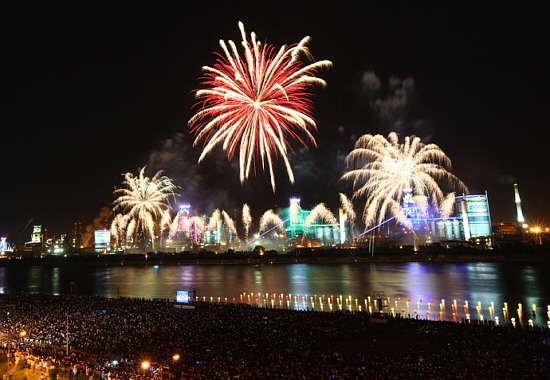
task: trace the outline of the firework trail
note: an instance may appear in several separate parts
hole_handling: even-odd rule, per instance
[[[151,239],[153,250],[154,248],[155,229],[158,227],[161,232],[170,219],[169,215],[171,208],[169,201],[169,197],[177,195],[174,191],[177,187],[172,183],[171,179],[162,175],[163,171],[158,171],[152,179],[145,176],[146,166],[140,172],[138,177],[134,177],[133,173],[127,173],[123,174],[125,179],[122,183],[122,187],[115,190],[114,193],[119,195],[117,199],[113,202],[113,212],[123,214],[125,217],[118,218],[115,230],[117,239],[123,236],[122,230],[126,228],[126,240],[134,242],[133,238],[136,232],[142,232]]]
[[[447,219],[450,215],[452,213],[455,202],[455,193],[451,192],[441,201],[440,208],[440,214],[442,218]]]
[[[173,225],[173,220],[171,217],[170,212],[167,212],[162,215],[161,221],[160,219],[159,224],[159,236],[163,236],[167,230],[170,235]],[[176,214],[176,218],[178,216],[177,212]]]
[[[120,246],[125,245],[126,239],[126,232],[130,218],[126,215],[121,214],[117,214],[113,219],[110,230],[112,236],[116,244]]]
[[[169,231],[168,235],[170,239],[173,239],[176,235],[178,231],[180,228],[180,215],[178,212],[173,219],[167,224]],[[185,224],[187,224],[188,220],[187,219],[184,223],[184,227],[183,225],[182,228],[184,231],[186,228]]]
[[[265,231],[267,230],[269,226],[276,226],[278,231],[284,232],[285,230],[284,223],[282,219],[270,209],[263,214],[260,219],[260,233]]]
[[[234,221],[231,218],[227,212],[223,211],[222,212],[223,221],[225,225],[233,234],[237,239],[237,232]]]
[[[325,86],[327,82],[314,76],[317,69],[331,66],[331,61],[320,61],[304,66],[299,59],[302,54],[310,58],[309,50],[306,46],[310,39],[306,37],[299,43],[289,47],[283,46],[276,53],[274,46],[260,43],[253,32],[248,40],[243,24],[239,22],[244,52],[244,56],[240,56],[234,41],[219,41],[226,57],[220,56],[212,67],[204,66],[203,83],[207,88],[196,92],[198,111],[189,121],[190,130],[196,134],[195,144],[204,139],[204,147],[199,162],[219,143],[230,160],[238,150],[241,183],[249,177],[252,166],[255,172],[258,159],[263,170],[267,164],[270,175],[272,187],[275,192],[275,181],[273,167],[273,157],[279,157],[283,159],[290,182],[294,184],[294,175],[287,156],[288,138],[297,139],[301,144],[307,145],[299,136],[300,131],[316,146],[316,141],[309,130],[317,128],[312,115],[312,103],[306,90],[313,85]]]
[[[467,188],[460,180],[448,171],[451,167],[451,161],[436,144],[421,144],[421,139],[415,136],[406,137],[403,144],[398,143],[398,135],[392,131],[387,139],[380,135],[373,136],[369,134],[360,137],[356,144],[354,149],[347,157],[347,162],[356,168],[344,174],[343,180],[353,180],[355,191],[353,198],[366,197],[366,202],[363,214],[366,229],[383,221],[387,214],[391,214],[408,229],[412,229],[412,224],[404,213],[401,203],[405,195],[412,195],[415,202],[420,206],[427,206],[430,202],[439,214],[448,209],[448,197],[446,202],[438,183],[439,180],[446,180],[448,184],[467,193]]]
[[[242,214],[242,220],[244,229],[245,237],[245,241],[249,240],[248,239],[248,235],[250,227],[252,222],[252,218],[250,212],[250,207],[246,204],[243,205]]]
[[[126,231],[126,242],[130,242],[134,243],[135,239],[134,238],[135,235],[137,222],[136,219],[131,219],[129,223],[128,224]]]
[[[320,220],[328,224],[338,224],[337,218],[334,215],[326,206],[324,203],[320,203],[313,208],[303,224],[308,225],[312,225],[315,221]]]
[[[188,236],[192,239],[194,244],[198,244],[204,234],[206,223],[207,225],[205,216],[192,216],[188,221],[188,229],[186,229]]]
[[[209,217],[208,222],[206,225],[206,229],[209,230],[213,230],[217,229],[218,221],[221,221],[221,213],[219,209],[216,209],[212,214],[210,218]]]
[[[341,206],[344,212],[345,216],[348,221],[350,225],[350,230],[354,230],[355,224],[356,214],[353,208],[353,205],[350,199],[345,195],[341,193],[340,194],[340,200]]]

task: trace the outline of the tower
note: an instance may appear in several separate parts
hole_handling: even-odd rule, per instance
[[[300,205],[301,199],[298,197],[290,198],[289,215],[289,227],[287,230],[290,234],[290,238],[294,238],[299,235],[304,235],[304,225],[305,219]]]
[[[514,186],[515,200],[517,212],[517,221],[519,224],[523,224],[525,222],[525,218],[524,218],[521,206],[521,201],[519,193],[518,184],[514,182]]]
[[[42,230],[41,225],[34,225],[33,230],[33,232],[31,236],[31,243],[42,243]]]
[[[79,250],[82,246],[82,224],[81,222],[77,222],[73,224],[73,247]]]
[[[180,205],[180,208],[178,214],[178,232],[188,232],[189,227],[189,219],[192,217],[190,213],[190,205],[188,204],[182,204],[184,205]]]

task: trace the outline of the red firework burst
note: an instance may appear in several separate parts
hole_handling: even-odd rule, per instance
[[[258,158],[263,169],[267,165],[271,178],[272,187],[275,191],[275,181],[273,169],[273,158],[280,156],[284,161],[290,182],[294,183],[294,177],[288,158],[288,138],[297,139],[301,144],[306,145],[299,133],[304,133],[315,146],[315,140],[310,131],[316,127],[312,114],[312,104],[307,91],[310,86],[318,84],[325,86],[325,81],[314,76],[318,68],[331,66],[331,61],[321,61],[304,66],[299,59],[301,54],[309,55],[307,44],[309,37],[304,38],[300,43],[289,47],[283,46],[276,52],[273,45],[262,44],[256,40],[255,34],[251,32],[251,43],[247,39],[243,24],[239,23],[244,51],[244,57],[240,56],[233,41],[228,41],[229,50],[224,40],[219,41],[226,57],[220,55],[213,67],[203,66],[204,74],[202,84],[207,88],[196,92],[199,110],[189,122],[192,132],[196,134],[195,144],[204,139],[204,147],[199,162],[217,145],[221,144],[230,160],[238,150],[241,182],[248,178],[252,165],[255,169]]]

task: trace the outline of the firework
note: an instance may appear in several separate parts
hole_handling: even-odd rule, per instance
[[[152,179],[145,176],[146,166],[140,172],[138,177],[134,177],[133,173],[125,173],[121,188],[115,190],[115,194],[119,194],[118,198],[113,202],[113,210],[115,213],[122,214],[122,216],[115,216],[114,221],[111,231],[115,232],[115,237],[119,243],[125,234],[126,240],[134,242],[136,233],[141,232],[150,238],[154,249],[155,229],[162,231],[169,222],[171,207],[169,203],[169,198],[176,195],[174,191],[177,188],[168,177],[162,175],[162,171],[157,172]]]
[[[270,174],[272,187],[275,192],[275,181],[273,167],[273,157],[281,157],[284,162],[290,182],[294,183],[294,177],[287,155],[289,146],[287,138],[297,139],[301,144],[307,145],[298,134],[302,133],[316,146],[315,139],[309,130],[317,128],[312,115],[312,104],[307,91],[310,86],[317,85],[325,86],[327,82],[314,76],[317,69],[331,66],[331,61],[320,61],[304,66],[299,59],[301,55],[310,56],[307,46],[310,37],[305,38],[299,43],[289,47],[283,46],[276,53],[274,46],[260,43],[252,32],[249,41],[245,32],[244,24],[238,23],[241,31],[244,56],[240,56],[234,41],[219,41],[226,57],[220,56],[213,67],[203,66],[204,75],[202,83],[208,88],[196,92],[199,110],[189,121],[192,132],[196,134],[195,144],[204,139],[204,147],[199,162],[217,145],[221,144],[230,160],[238,150],[241,183],[248,179],[252,166],[255,170],[259,159],[262,169],[267,165]]]
[[[167,223],[167,227],[169,230],[168,236],[171,239],[175,238],[180,228],[186,229],[188,220],[184,221],[184,225],[180,227],[180,216],[178,212],[173,219],[169,222]]]
[[[126,233],[129,221],[129,216],[122,214],[117,214],[113,219],[110,230],[112,236],[115,242],[119,245],[125,241],[126,237]]]
[[[354,229],[355,225],[356,214],[353,208],[353,205],[350,199],[344,194],[340,193],[340,200],[341,206],[344,212],[344,214],[350,225],[352,231]]]
[[[285,230],[284,223],[282,219],[270,209],[264,213],[260,219],[260,233],[263,232],[267,231],[268,227],[272,226],[277,228],[279,231],[284,232]]]
[[[467,193],[467,188],[459,179],[449,172],[452,162],[436,144],[421,144],[421,139],[415,136],[406,137],[403,144],[399,143],[397,133],[391,132],[387,139],[380,135],[373,136],[369,134],[360,137],[356,144],[354,150],[348,155],[347,162],[356,168],[349,171],[341,178],[353,180],[355,191],[354,198],[366,197],[363,219],[367,228],[383,221],[387,214],[393,215],[397,220],[407,228],[412,229],[411,223],[404,213],[401,204],[404,196],[411,197],[419,207],[424,207],[431,203],[440,215],[448,215],[450,200],[455,194],[450,194],[445,198],[438,184],[438,180],[446,180],[449,185]]]
[[[338,223],[336,218],[332,212],[328,209],[324,203],[316,205],[311,211],[305,221],[304,225],[310,225],[319,220],[325,223],[330,224],[336,225]]]
[[[208,220],[208,222],[205,227],[208,230],[216,230],[218,226],[218,222],[222,221],[221,220],[221,213],[219,209],[216,209],[212,214]]]
[[[250,212],[250,207],[246,204],[243,205],[242,214],[242,220],[244,229],[245,237],[245,241],[248,240],[248,235],[250,227],[252,222],[252,218]]]
[[[188,221],[188,229],[186,230],[188,235],[192,240],[194,244],[198,244],[202,237],[204,233],[206,224],[206,218],[203,216],[192,216]]]
[[[452,212],[455,202],[455,194],[456,193],[452,192],[448,194],[442,200],[439,208],[441,217],[445,219],[449,217]]]
[[[236,239],[237,237],[237,232],[234,221],[231,218],[227,212],[223,211],[222,212],[223,222],[224,224],[235,237]]]

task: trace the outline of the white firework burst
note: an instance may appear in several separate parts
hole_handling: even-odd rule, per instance
[[[423,144],[420,138],[415,136],[405,137],[403,144],[399,143],[397,133],[391,132],[387,139],[380,135],[364,135],[359,138],[353,151],[348,155],[347,160],[353,169],[344,174],[342,180],[353,180],[354,190],[353,198],[362,198],[366,201],[363,214],[363,218],[366,228],[371,227],[376,223],[380,223],[390,214],[406,227],[412,229],[411,223],[404,213],[401,203],[405,193],[412,194],[414,201],[420,206],[432,205],[440,216],[449,210],[449,198],[445,198],[438,182],[444,180],[452,187],[467,193],[467,188],[457,177],[450,173],[451,161],[443,151],[435,144]]]
[[[145,237],[151,238],[153,248],[154,250],[154,240],[156,236],[156,231],[162,232],[170,222],[170,216],[171,206],[169,202],[169,197],[177,195],[175,191],[177,187],[172,183],[171,179],[163,175],[163,171],[158,171],[152,179],[145,176],[146,166],[140,170],[138,177],[128,172],[124,174],[124,180],[121,187],[113,192],[119,196],[113,203],[113,211],[117,214],[121,214],[124,216],[117,219],[117,230],[126,228],[126,240],[134,242],[137,240],[136,233],[142,232]],[[115,237],[120,238],[125,234],[118,230]]]

